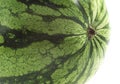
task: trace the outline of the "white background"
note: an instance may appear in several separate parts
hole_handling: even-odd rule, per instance
[[[96,74],[87,84],[120,84],[120,0],[105,0],[109,14],[110,21],[111,31],[110,41],[108,46],[107,51],[106,53],[104,62],[99,69]]]

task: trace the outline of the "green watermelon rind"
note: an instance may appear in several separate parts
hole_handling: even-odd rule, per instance
[[[107,44],[109,40],[109,25],[108,14],[105,5],[104,0],[44,0],[35,0],[37,1],[29,0],[0,0],[0,84],[83,84],[91,75],[95,73],[103,59]]]

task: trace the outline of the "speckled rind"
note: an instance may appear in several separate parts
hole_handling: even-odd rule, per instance
[[[106,46],[109,39],[109,24],[107,11],[103,0],[0,0],[0,84],[83,84],[96,70],[102,59],[104,55]],[[95,30],[95,34],[92,39],[88,38],[88,28],[90,27]]]

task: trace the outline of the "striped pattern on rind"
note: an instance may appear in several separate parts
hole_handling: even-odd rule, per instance
[[[0,0],[0,84],[83,84],[87,80],[89,76],[95,72],[103,57],[105,52],[105,48],[107,43],[109,39],[109,29],[108,16],[106,8],[103,0]],[[95,30],[95,34],[92,38],[88,38],[88,30],[90,26]]]

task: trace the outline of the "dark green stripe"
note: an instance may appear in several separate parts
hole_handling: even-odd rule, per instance
[[[109,28],[109,23],[108,23],[102,28],[95,29],[97,30],[104,29],[109,29],[110,27]],[[108,30],[108,31],[109,31],[110,30]]]
[[[48,22],[54,21],[56,19],[60,19],[58,18],[71,20],[79,24],[84,28],[86,28],[86,25],[80,21],[77,17],[73,16],[66,16],[62,14],[59,16],[47,15],[43,15],[35,13],[32,9],[29,9],[24,12],[27,12],[28,14],[35,15],[41,17],[42,17],[43,21]]]
[[[46,15],[41,15],[43,19],[43,21],[48,22],[50,22],[56,19],[62,18],[60,19],[66,19],[71,20],[81,25],[83,27],[81,28],[86,28],[86,25],[80,21],[77,17],[71,16],[63,16],[65,15],[58,16]]]
[[[90,47],[89,56],[90,54],[89,58],[91,58],[93,53],[93,45],[90,39]]]
[[[103,17],[100,18],[102,18],[98,23],[96,26],[97,29],[97,25],[98,27],[101,23],[102,25],[102,23],[106,18],[107,14],[107,10]]]
[[[93,52],[94,54],[93,48],[94,50],[92,41],[90,41],[90,45],[89,56],[88,60],[89,58],[89,60],[88,64],[90,62],[90,65],[89,66],[87,65],[89,64],[85,65],[91,68],[87,69],[87,75],[85,79],[84,80],[84,84],[86,81],[90,76],[93,71],[93,69],[94,65],[93,67],[94,61],[94,57],[91,56],[94,56]],[[93,62],[92,60],[93,58]]]
[[[72,82],[72,84],[76,84],[84,74],[87,68],[87,66],[89,62],[89,60],[86,60],[86,63],[83,69],[79,75],[78,73],[78,76],[74,82]],[[86,81],[86,78],[83,80]]]
[[[69,57],[69,61],[71,59],[75,59],[75,57],[79,57],[78,58],[75,62],[76,62],[76,64],[70,71],[69,69],[69,73],[65,75],[66,78],[73,72],[76,70],[77,70],[77,66],[79,66],[77,64],[79,60],[80,60],[82,55],[84,52],[83,52],[85,49],[87,44],[87,40],[82,47],[83,48],[81,48],[73,54],[72,55],[68,55]],[[71,84],[69,83],[73,84],[76,84],[77,82],[77,80],[73,82],[70,82],[73,80],[70,81],[66,84]],[[78,81],[80,79],[79,77]],[[83,71],[84,71],[84,70],[83,69]]]
[[[96,12],[92,10],[92,8],[91,1],[88,2],[89,6],[89,13],[91,22],[90,20],[91,24],[92,22],[93,16],[93,12]]]
[[[76,79],[72,84],[76,84],[81,78],[83,74],[84,76],[85,71],[87,70],[88,64],[92,55],[93,55],[93,49],[90,49],[93,47],[91,42],[89,40],[85,46],[82,47],[84,47],[89,44],[88,43],[89,41],[90,43],[89,47],[90,45],[90,47],[88,51],[88,60],[86,60],[86,63],[83,69],[80,73]],[[90,68],[89,68],[86,78],[84,78],[84,82],[88,79],[88,75],[89,76],[91,72],[90,71],[92,68],[93,64],[92,66],[92,63],[90,67],[92,67]],[[82,51],[85,51],[85,47],[84,50]]]
[[[102,6],[98,8],[97,6],[97,13],[95,18],[96,19],[94,20],[98,22],[98,18],[100,13],[98,13],[99,8],[100,9],[102,13],[103,9],[103,4],[101,4]],[[97,3],[98,5],[98,2]]]
[[[60,34],[50,35],[43,33],[38,33],[26,30],[16,30],[8,28],[4,26],[0,26],[0,34],[3,35],[5,42],[1,44],[0,45],[1,46],[9,47],[13,49],[21,48],[29,46],[31,43],[40,41],[47,40],[53,43],[54,44],[59,44],[64,41],[64,38],[69,37],[76,36],[80,36],[77,34],[68,34],[70,35],[66,34]],[[13,34],[15,36],[12,38],[10,38],[9,34]]]
[[[105,20],[103,19],[106,19],[107,14],[107,10],[102,18],[101,16],[102,20],[101,18],[99,22],[97,21],[98,22],[95,28],[96,28],[101,24],[103,24],[101,23]],[[101,12],[102,12],[102,11],[101,10]],[[98,18],[98,17],[97,16],[97,18]],[[100,18],[100,17],[99,16],[99,18]]]
[[[13,77],[15,76],[9,77],[4,77],[0,78],[0,82],[4,84],[4,83],[9,82],[8,84],[19,84],[17,83],[22,84],[39,84],[43,83],[46,84],[46,81],[50,81],[50,84],[54,84],[53,81],[53,79],[51,77],[52,74],[57,70],[59,65],[62,65],[63,66],[66,61],[71,59],[75,57],[73,56],[77,56],[75,55],[79,56],[82,51],[83,53],[84,48],[85,50],[85,45],[87,44],[84,44],[82,48],[73,54],[71,55],[62,56],[58,58],[54,59],[53,60],[49,65],[45,65],[47,66],[42,69],[42,70],[34,72],[21,76]],[[37,77],[38,77],[41,76],[43,77],[43,80],[38,79]],[[72,68],[72,70],[77,68],[76,67],[76,66]],[[56,64],[56,61],[58,61],[60,62]],[[32,81],[32,83],[29,82]],[[68,82],[67,84],[69,84]],[[76,63],[77,65],[77,62]]]
[[[99,49],[101,49],[103,51],[103,55],[104,55],[105,51],[104,51],[105,49],[104,48],[105,46],[102,46],[102,42],[96,36],[94,42],[96,46],[99,44],[100,45],[100,48],[97,48],[99,52]],[[99,43],[97,44],[97,43]]]
[[[99,34],[96,35],[102,40],[103,40],[103,43],[104,41],[107,45],[108,41],[104,36],[103,36]]]
[[[53,3],[49,0],[16,0],[19,2],[26,4],[28,7],[29,9],[29,6],[33,4],[38,5],[45,6],[51,8],[55,10],[58,10],[60,8],[64,8],[66,7],[62,5],[58,5]]]
[[[80,0],[76,0],[77,2],[77,6],[80,11],[81,11],[84,18],[85,22],[89,24],[89,22],[87,14],[84,8],[80,2],[78,1]]]
[[[95,47],[97,56],[102,56],[100,50],[99,52],[100,48],[104,53],[104,50],[102,46],[98,40],[97,38],[96,40],[96,36],[93,40],[93,44],[95,45],[94,49]],[[99,44],[100,47],[98,47]]]
[[[98,51],[98,49],[99,49],[95,40],[98,38],[94,37],[93,42],[93,43],[95,46],[96,51]]]
[[[66,78],[73,72],[76,70],[77,70],[77,66],[79,66],[77,64],[79,60],[80,60],[82,55],[84,52],[82,51],[84,51],[87,44],[87,42],[85,42],[83,46],[81,47],[83,48],[81,48],[74,53],[74,54],[68,56],[72,58],[69,58],[69,61],[71,59],[75,59],[75,57],[79,57],[78,58],[75,62],[76,62],[76,66],[75,64],[74,66],[70,71],[69,69],[69,73],[65,75]],[[72,84],[74,84],[73,82]],[[68,84],[69,84],[69,83],[68,82]]]
[[[83,27],[81,28],[86,28],[86,26],[82,21],[77,18],[79,17],[73,16],[67,16],[61,13],[61,15],[59,16],[49,15],[45,15],[39,14],[34,11],[28,7],[25,11],[21,12],[23,13],[26,12],[24,13],[28,13],[28,14],[37,16],[42,17],[42,18],[44,22],[51,22],[55,20],[56,19],[61,19],[59,18],[64,19],[71,20],[81,25]],[[34,4],[44,6],[46,6],[52,9],[54,9],[59,12],[59,10],[57,9],[62,8],[66,8],[62,5],[59,5],[55,4],[48,0],[40,0],[42,1],[38,0],[17,0],[19,1],[29,6],[29,5]],[[14,13],[10,10],[9,10],[13,16],[14,17],[18,17],[19,16],[18,13]]]
[[[99,11],[99,8],[102,14],[103,11],[104,3],[101,3],[102,6],[98,8]],[[95,18],[95,22],[98,22],[98,20],[100,13],[97,12],[97,14]],[[100,18],[102,18],[101,22],[97,23],[100,24],[103,20],[105,18],[102,17]],[[95,27],[96,28],[98,25]],[[105,17],[105,15],[103,16]]]

